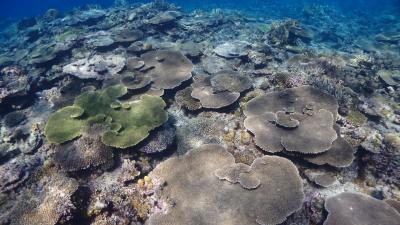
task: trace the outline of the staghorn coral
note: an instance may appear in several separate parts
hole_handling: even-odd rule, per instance
[[[400,218],[400,214],[393,208],[388,204],[383,201],[375,199],[369,196],[362,194],[347,192],[345,192],[329,198],[325,200],[325,207],[329,214],[323,225],[378,225],[376,224],[385,225],[391,225],[398,224]]]
[[[232,184],[225,179],[221,180],[214,173],[222,175],[220,170],[224,168],[241,168],[243,164],[236,165],[233,156],[220,145],[204,145],[198,148],[181,157],[173,157],[159,164],[149,175],[152,179],[168,184],[155,193],[163,200],[167,200],[172,203],[166,213],[153,213],[146,224],[150,225],[157,224],[183,225],[202,224],[224,224],[228,225],[239,224],[275,224],[282,223],[288,216],[301,207],[304,196],[301,179],[295,166],[288,160],[280,157],[266,156],[256,159],[251,166],[244,166],[248,172],[240,173],[242,184]],[[250,184],[253,180],[258,180],[260,185],[253,185],[251,190],[244,188],[243,184]],[[229,177],[238,173],[227,173]]]
[[[126,148],[137,144],[149,135],[151,130],[163,124],[167,119],[167,113],[164,111],[165,103],[160,97],[145,95],[141,96],[140,100],[130,103],[119,104],[117,99],[127,93],[127,88],[121,85],[116,85],[97,91],[89,91],[82,94],[76,98],[73,106],[68,106],[59,110],[51,116],[46,124],[45,131],[45,135],[50,142],[59,144],[75,138],[81,135],[84,128],[94,123],[98,123],[106,125],[108,129],[102,134],[102,141],[105,145],[121,148]]]
[[[355,98],[356,94],[351,88],[343,86],[341,83],[334,80],[326,76],[311,76],[307,77],[307,83],[311,86],[318,89],[323,90],[331,95],[335,97],[340,104],[342,107],[342,105],[348,107],[352,105],[353,101],[355,101]]]

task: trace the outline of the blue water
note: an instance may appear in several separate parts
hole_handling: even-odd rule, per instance
[[[337,6],[349,12],[356,11],[360,11],[372,14],[378,14],[388,9],[400,11],[400,0],[316,0],[200,0],[172,0],[168,1],[182,7],[186,10],[220,8],[225,8],[242,9],[247,11],[268,8],[275,8],[285,12],[285,8],[301,7],[308,4],[320,4]],[[114,0],[0,0],[0,18],[3,19],[13,19],[12,20],[40,15],[50,8],[55,8],[62,12],[67,12],[77,7],[81,7],[90,4],[96,4],[105,7],[113,6]],[[148,2],[151,2],[143,0],[127,0],[131,3]]]

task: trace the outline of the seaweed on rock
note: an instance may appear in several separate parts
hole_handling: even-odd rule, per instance
[[[166,122],[168,116],[164,108],[166,104],[160,97],[145,95],[141,96],[140,100],[130,103],[124,103],[124,107],[114,107],[119,98],[127,93],[127,87],[120,85],[116,85],[97,91],[89,91],[82,94],[76,98],[73,106],[68,106],[59,110],[50,117],[45,128],[45,135],[50,142],[59,144],[73,139],[81,135],[84,129],[94,123],[105,124],[108,128],[102,135],[102,142],[107,145],[119,148],[125,148],[133,146],[137,144],[149,135],[150,131]]]

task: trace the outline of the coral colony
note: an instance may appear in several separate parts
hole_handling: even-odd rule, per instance
[[[330,6],[310,4],[285,9],[303,12],[290,20],[272,6],[265,5],[251,14],[246,10],[232,9],[199,9],[190,11],[164,1],[131,4],[127,1],[118,1],[110,8],[82,7],[64,14],[52,8],[40,16],[23,19],[0,29],[0,224],[21,225],[241,225],[395,225],[400,221],[400,18],[398,11],[385,11],[385,17],[369,18],[367,30],[358,15]]]

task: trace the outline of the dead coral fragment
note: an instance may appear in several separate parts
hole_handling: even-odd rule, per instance
[[[393,208],[388,204],[383,201],[375,199],[369,196],[362,194],[355,193],[345,192],[332,197],[328,198],[325,203],[325,207],[329,214],[324,224],[325,225],[391,225],[398,224],[400,220],[400,214]]]
[[[288,216],[301,207],[304,198],[302,182],[296,167],[288,160],[280,157],[266,156],[255,160],[251,167],[241,164],[235,164],[234,157],[219,145],[205,145],[181,157],[173,157],[159,164],[149,175],[152,179],[161,181],[167,184],[163,189],[156,192],[157,196],[163,200],[168,200],[173,203],[168,210],[166,214],[158,213],[151,215],[148,221],[148,225],[196,225],[200,224],[209,225],[235,225],[240,224],[253,225],[260,224],[264,225],[282,223]],[[237,179],[242,180],[242,184],[233,184],[224,178],[234,181]],[[252,181],[259,180],[258,184]],[[219,179],[216,174],[223,179]],[[244,173],[240,171],[249,171]]]

